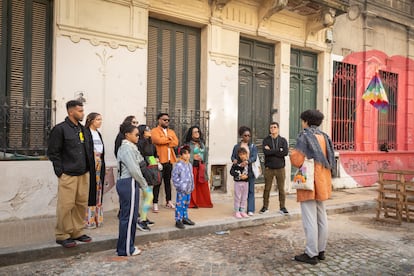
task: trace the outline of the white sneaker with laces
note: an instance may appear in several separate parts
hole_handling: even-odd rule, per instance
[[[142,252],[139,248],[138,250],[138,247],[135,246],[134,249],[135,249],[133,253],[132,252],[131,256],[135,256],[140,254]]]

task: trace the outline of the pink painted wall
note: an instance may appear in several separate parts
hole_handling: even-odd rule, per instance
[[[394,151],[392,152],[364,152],[360,151],[348,152],[344,151],[340,153],[340,160],[341,164],[347,173],[352,176],[357,183],[362,186],[372,186],[378,179],[378,175],[377,170],[381,169],[414,170],[414,153],[409,151],[403,152]]]
[[[356,134],[355,140],[356,144],[356,151],[340,151],[340,160],[341,164],[347,173],[354,178],[359,185],[364,186],[369,186],[375,183],[378,179],[377,170],[382,168],[387,169],[414,170],[414,60],[401,56],[394,56],[390,57],[378,50],[372,50],[370,51],[353,53],[345,57],[343,62],[357,65],[357,83]],[[369,82],[377,69],[398,74],[397,118],[397,143],[395,151],[383,152],[377,150],[377,139],[378,111],[370,104],[361,98]]]

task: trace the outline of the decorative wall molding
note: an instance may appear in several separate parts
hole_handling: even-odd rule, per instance
[[[234,56],[235,55],[229,55],[210,51],[209,53],[210,55],[210,59],[216,63],[218,65],[224,64],[228,67],[231,67],[238,64],[238,55]]]
[[[239,40],[240,33],[236,31],[226,29],[221,26],[217,25],[210,25],[210,33],[211,33],[209,45],[209,50],[208,48],[210,59],[219,65],[224,63],[229,67],[238,64]]]
[[[147,43],[148,7],[148,0],[61,0],[57,2],[57,16],[56,20],[58,35],[69,36],[72,42],[77,43],[82,39],[88,40],[93,46],[102,45],[108,46],[114,49],[124,45],[129,51],[134,51],[138,48],[144,48]]]

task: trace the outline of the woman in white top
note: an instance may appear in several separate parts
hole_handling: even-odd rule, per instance
[[[89,140],[93,141],[94,157],[94,164],[90,166],[90,183],[88,205],[86,212],[86,228],[92,229],[103,225],[103,210],[102,206],[103,192],[103,186],[105,175],[104,149],[104,145],[101,134],[98,130],[102,124],[102,117],[99,113],[93,112],[89,114],[88,113],[85,125],[87,135],[90,135],[91,139]]]

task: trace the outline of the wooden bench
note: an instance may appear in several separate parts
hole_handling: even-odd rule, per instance
[[[414,171],[408,170],[383,170],[378,170],[379,178],[378,184],[379,183],[377,203],[376,218],[378,220],[385,220],[394,222],[401,224],[403,219],[409,222],[413,219],[414,221],[414,182],[407,178],[414,176]],[[384,218],[380,217],[383,212]]]

